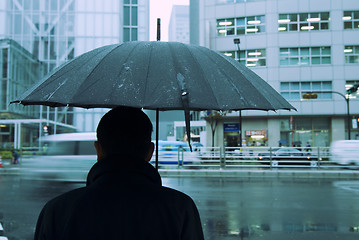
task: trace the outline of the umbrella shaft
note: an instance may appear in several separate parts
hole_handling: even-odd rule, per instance
[[[159,138],[159,109],[156,109],[156,149],[155,147],[156,151],[156,156],[155,167],[157,171],[158,169],[158,161],[159,155],[158,150],[159,142],[158,144]]]

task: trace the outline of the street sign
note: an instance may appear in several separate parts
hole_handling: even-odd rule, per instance
[[[302,93],[302,98],[305,99],[317,99],[318,98],[318,94],[316,93],[304,93],[303,95]]]
[[[355,117],[355,119],[352,119],[352,127],[353,129],[357,129],[358,127],[358,121]]]

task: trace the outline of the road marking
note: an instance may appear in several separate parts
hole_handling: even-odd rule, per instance
[[[1,222],[0,224],[0,234],[3,234],[4,229],[3,228]],[[4,236],[0,236],[0,240],[8,240],[8,238]]]
[[[357,181],[337,181],[332,184],[335,186],[335,187],[343,189],[349,191],[357,193],[359,193],[359,182]]]

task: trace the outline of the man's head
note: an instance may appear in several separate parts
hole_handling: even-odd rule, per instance
[[[114,154],[131,156],[143,159],[149,161],[152,155],[154,144],[151,142],[152,124],[150,120],[144,112],[140,109],[128,107],[116,107],[104,115],[100,121],[97,128],[97,142],[94,143],[98,154],[98,160],[101,160],[105,156]]]

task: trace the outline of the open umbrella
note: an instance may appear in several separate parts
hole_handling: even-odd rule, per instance
[[[52,107],[65,106],[70,106],[88,108],[111,108],[117,106],[126,106],[156,110],[180,110],[184,110],[188,139],[190,139],[189,110],[244,110],[249,109],[260,110],[295,109],[267,83],[252,71],[233,59],[204,47],[173,42],[154,42],[129,42],[101,47],[83,54],[54,70],[42,80],[29,89],[14,101],[26,105],[44,105]]]

